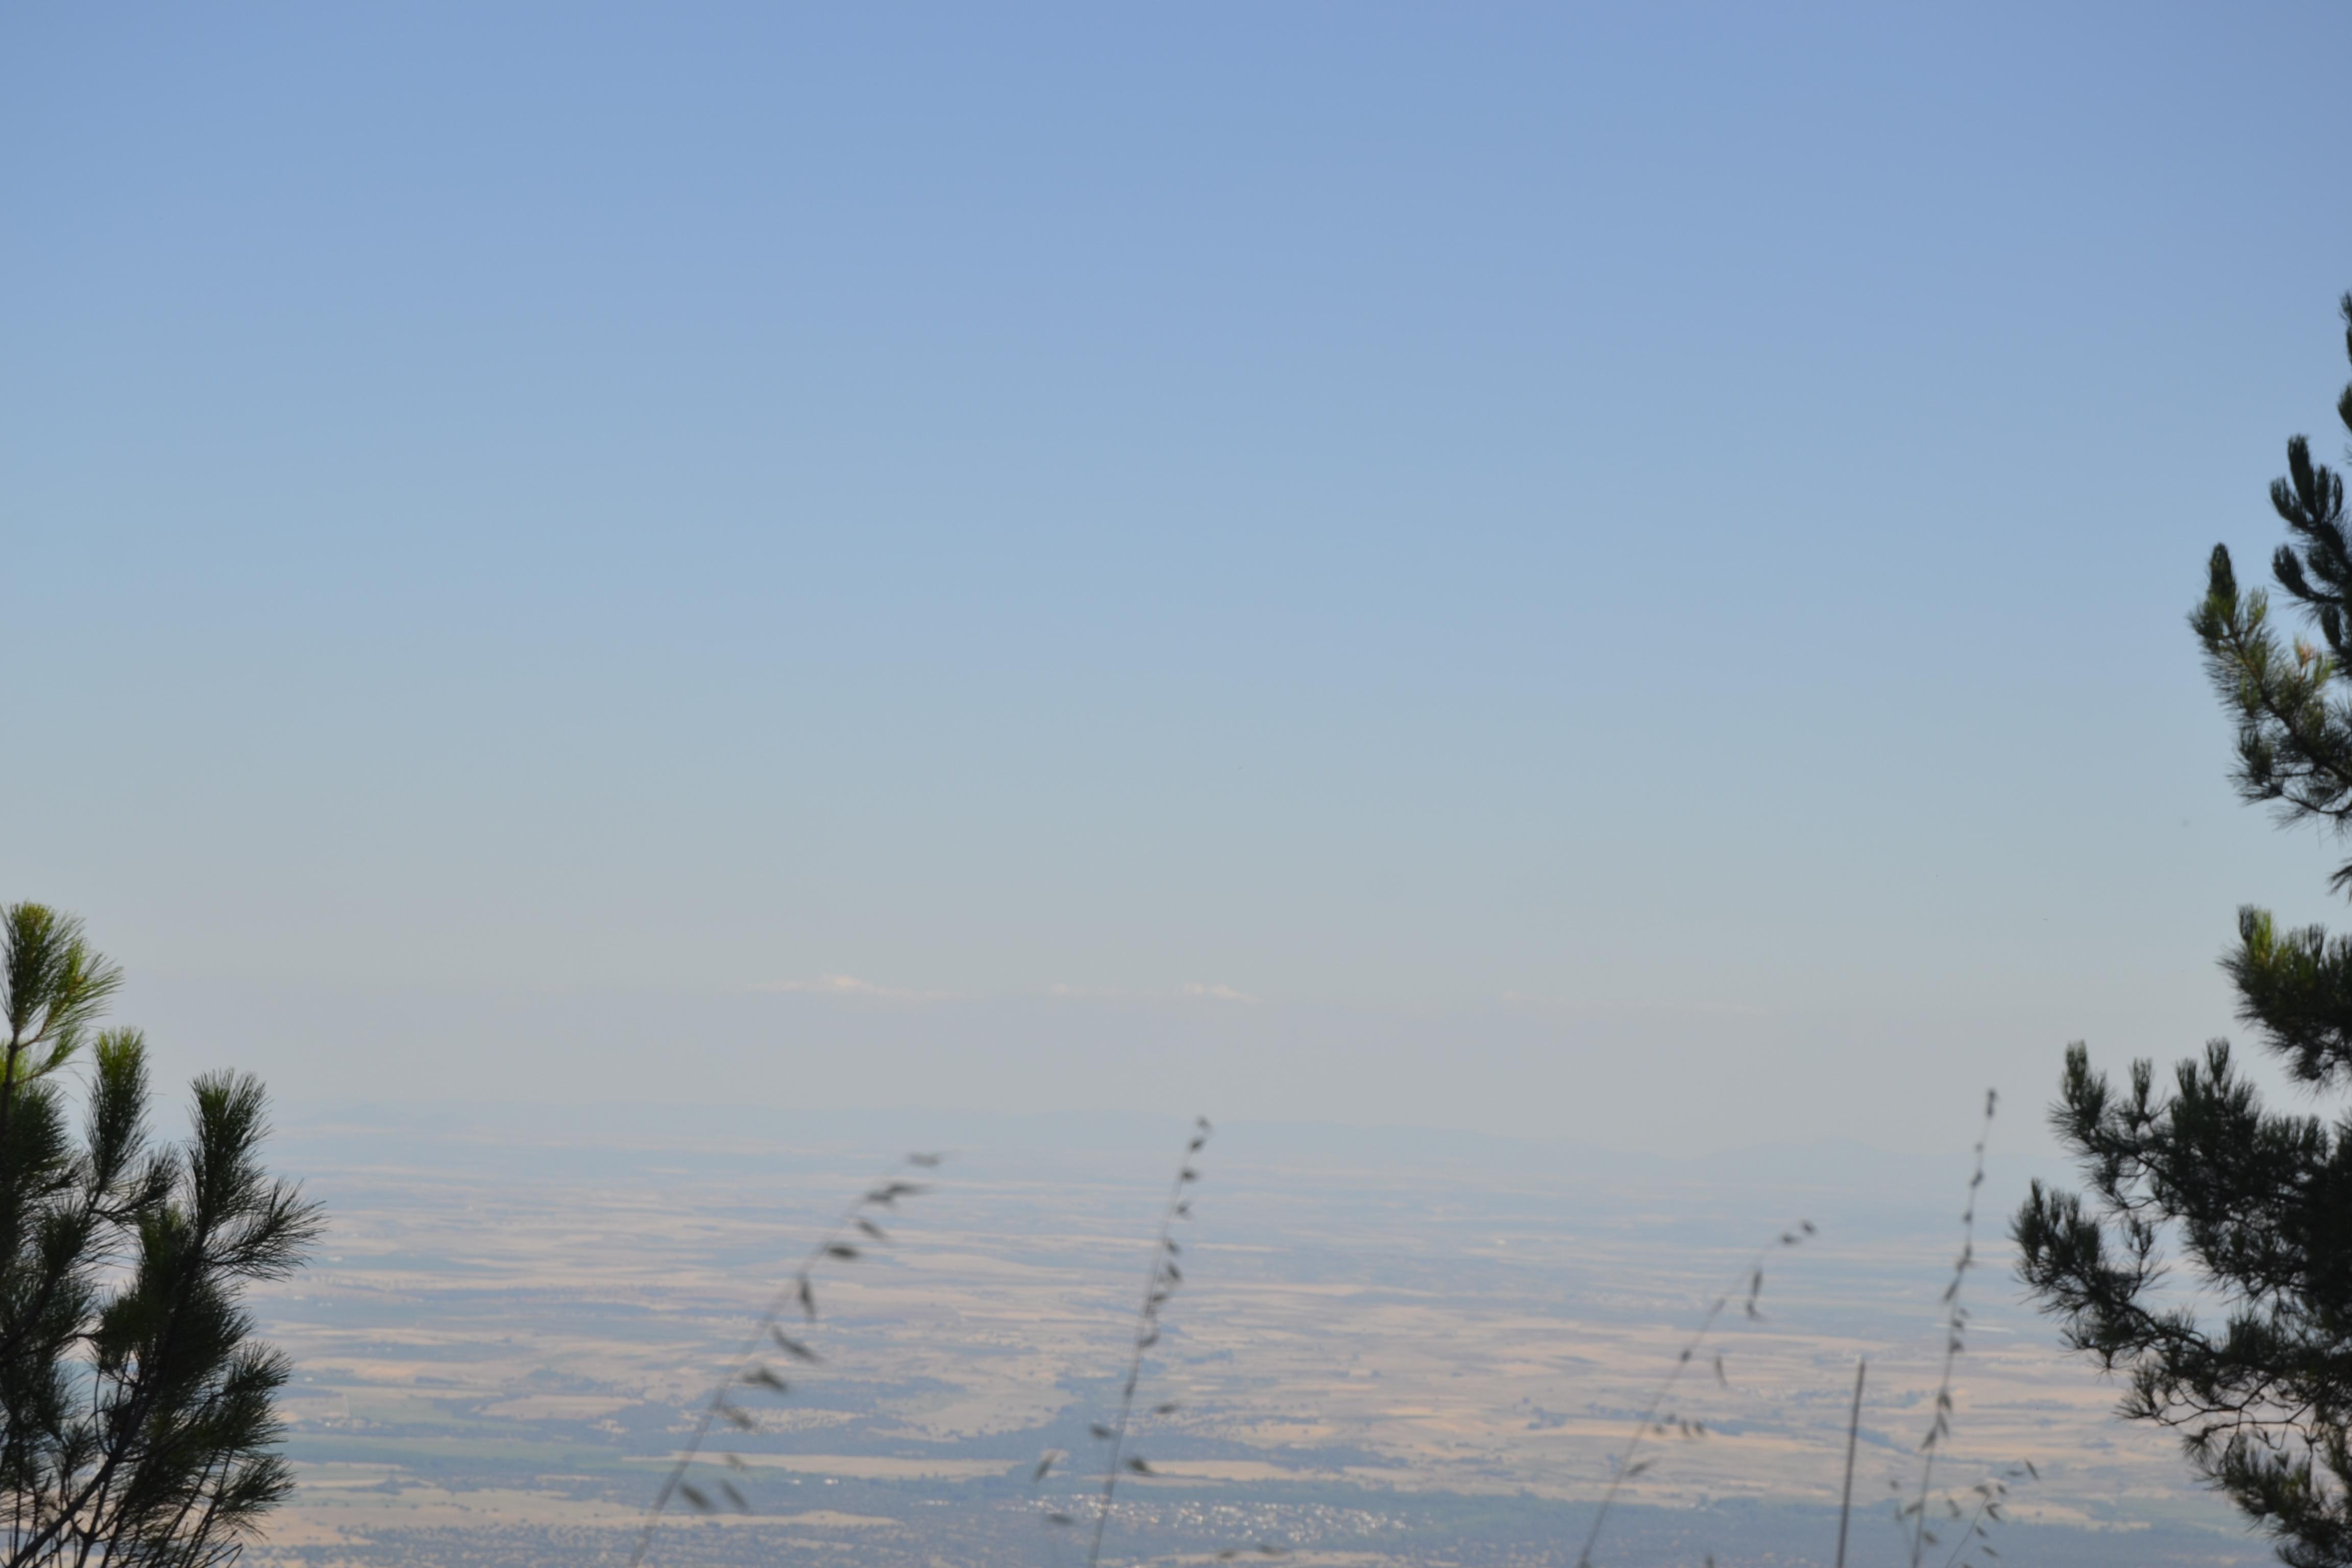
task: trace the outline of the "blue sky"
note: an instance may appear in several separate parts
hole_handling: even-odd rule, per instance
[[[1983,1082],[2038,1104],[2065,1039],[2171,1058],[2229,1025],[2215,955],[2242,900],[2322,917],[2328,851],[2231,803],[2225,739],[2181,622],[2216,538],[2259,562],[2275,533],[2261,492],[2294,430],[2322,436],[2347,372],[2333,302],[2352,279],[2338,93],[2352,18],[2335,6],[654,7],[405,5],[18,10],[0,24],[0,609],[10,629],[5,891],[77,908],[123,961],[173,1067],[243,1061],[293,1097],[724,1095],[803,1103],[1160,1107],[1723,1145],[1766,1134],[1963,1142]]]

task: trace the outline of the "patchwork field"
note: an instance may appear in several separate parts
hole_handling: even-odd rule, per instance
[[[755,1429],[726,1433],[741,1467],[698,1472],[737,1486],[750,1511],[664,1524],[654,1563],[1045,1563],[1084,1557],[1047,1514],[1091,1519],[1101,1447],[1087,1427],[1114,1410],[1155,1221],[1184,1131],[1181,1121],[1087,1128],[1044,1121],[896,1129],[874,1117],[756,1128],[725,1117],[660,1126],[533,1111],[499,1125],[348,1113],[292,1119],[278,1148],[335,1217],[318,1266],[260,1301],[265,1330],[301,1367],[286,1405],[302,1486],[257,1559],[309,1565],[623,1562],[645,1506],[757,1317],[838,1209],[900,1152],[889,1131],[949,1145],[929,1188],[882,1219],[889,1241],[818,1268],[814,1366],[775,1357],[790,1392],[740,1391]],[[1644,1440],[1594,1558],[1603,1563],[1827,1562],[1856,1361],[1867,1356],[1855,1563],[1907,1561],[1887,1500],[1919,1487],[1917,1444],[1941,1368],[1941,1293],[1957,1247],[1965,1156],[1903,1160],[1858,1149],[1768,1152],[1704,1162],[1603,1160],[1537,1144],[1241,1126],[1211,1143],[1164,1334],[1144,1368],[1136,1436],[1152,1472],[1123,1481],[1107,1542],[1118,1561],[1174,1561],[1264,1543],[1306,1563],[1570,1563],[1651,1401],[1674,1429]],[[2002,1197],[1989,1198],[1952,1448],[1930,1482],[1936,1496],[2011,1477],[2011,1521],[1994,1527],[2004,1562],[2255,1563],[2268,1555],[2189,1485],[2168,1442],[2108,1419],[2114,1392],[2055,1350],[2002,1268]],[[1680,1362],[1714,1300],[1730,1295],[1714,1332]],[[1741,1306],[1758,1257],[1765,1276],[1754,1319]],[[1799,1218],[1818,1234],[1780,1246]]]

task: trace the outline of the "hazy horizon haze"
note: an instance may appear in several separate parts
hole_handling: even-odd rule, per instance
[[[1883,1148],[1961,1146],[1988,1082],[2010,1096],[2000,1136],[2033,1147],[2063,1042],[2168,1060],[2233,1027],[2219,954],[2241,902],[2340,921],[2323,883],[2342,855],[2234,803],[2228,742],[2183,622],[2216,539],[2255,577],[2279,531],[2262,494],[2292,433],[2326,434],[2347,370],[2335,301],[2352,282],[2352,212],[2333,194],[2344,113],[2289,74],[2352,43],[2338,7],[1396,7],[818,11],[436,5],[18,12],[0,25],[0,487],[12,654],[5,893],[73,909],[132,976],[120,1016],[152,1026],[164,1071],[246,1065],[290,1100],[556,1099],[1190,1113],[1458,1128],[1661,1150],[1849,1135]]]

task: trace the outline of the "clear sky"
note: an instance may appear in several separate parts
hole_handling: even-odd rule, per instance
[[[2329,851],[2232,804],[2226,739],[2182,622],[2217,538],[2254,568],[2276,535],[2262,492],[2292,431],[2326,432],[2347,369],[2334,305],[2352,279],[2344,154],[2352,13],[2339,5],[603,6],[598,5],[14,6],[0,23],[0,599],[7,630],[0,892],[77,909],[136,980],[123,1012],[154,1026],[170,1071],[233,1061],[297,1099],[526,1097],[1187,1111],[1446,1125],[1660,1147],[1824,1136],[1958,1146],[1988,1081],[2024,1113],[2048,1097],[2063,1042],[2173,1058],[2230,1025],[2214,959],[2242,900],[2320,917]]]

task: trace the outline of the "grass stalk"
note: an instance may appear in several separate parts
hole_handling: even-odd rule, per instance
[[[1927,1529],[1928,1502],[1937,1457],[1951,1435],[1952,1385],[1958,1359],[1965,1348],[1965,1331],[1969,1315],[1961,1301],[1961,1290],[1968,1270],[1975,1265],[1973,1246],[1978,1198],[1985,1179],[1985,1153],[1998,1102],[1997,1091],[1988,1089],[1962,1222],[1962,1245],[1942,1298],[1946,1310],[1944,1357],[1930,1426],[1922,1442],[1919,1482],[1916,1496],[1905,1511],[1911,1515],[1912,1535],[1909,1568],[1922,1568],[1927,1547],[1935,1542]]]
[[[1635,1456],[1653,1432],[1663,1433],[1666,1425],[1658,1420],[1658,1412],[1732,1301],[1743,1294],[1738,1285],[1716,1297],[1691,1339],[1686,1342],[1643,1411],[1618,1460],[1611,1480],[1578,1553],[1576,1568],[1593,1568],[1591,1554],[1611,1510],[1624,1484],[1648,1468],[1651,1461],[1636,1461]],[[1743,1311],[1751,1319],[1761,1317],[1757,1305],[1764,1281],[1763,1262],[1775,1249],[1797,1246],[1816,1230],[1811,1221],[1802,1221],[1757,1250],[1738,1277],[1744,1290]],[[1716,1364],[1721,1376],[1721,1359]]]
[[[813,1246],[791,1279],[773,1297],[728,1371],[714,1388],[686,1446],[650,1505],[629,1557],[629,1568],[642,1568],[661,1520],[672,1501],[681,1497],[699,1513],[715,1510],[709,1496],[688,1479],[718,1422],[723,1418],[739,1430],[753,1430],[757,1423],[730,1396],[746,1385],[784,1394],[789,1386],[768,1364],[762,1352],[771,1344],[794,1361],[814,1363],[816,1352],[782,1330],[782,1320],[797,1306],[805,1320],[814,1322],[818,1315],[814,1285],[814,1271],[825,1261],[855,1261],[865,1254],[861,1246],[845,1238],[854,1232],[875,1244],[887,1239],[868,1211],[895,1208],[898,1199],[924,1192],[922,1184],[903,1178],[908,1169],[935,1169],[940,1161],[937,1154],[908,1154],[852,1200]],[[719,1482],[721,1493],[738,1510],[748,1511],[748,1502],[731,1479]],[[743,1468],[740,1456],[727,1454],[730,1468]]]
[[[1197,1117],[1160,1216],[1136,1321],[1136,1327],[1116,1418],[1107,1432],[1108,1458],[1087,1561],[1088,1568],[1098,1568],[1108,1524],[1122,1470],[1150,1474],[1147,1461],[1125,1451],[1144,1356],[1160,1339],[1160,1310],[1183,1278],[1175,1258],[1181,1250],[1171,1236],[1176,1221],[1190,1217],[1189,1187],[1200,1178],[1193,1161],[1204,1146],[1213,1128],[1206,1119]]]
[[[1858,1363],[1851,1410],[1845,1455],[1841,1509],[1833,1568],[1845,1568],[1861,1410],[1867,1368],[1867,1358],[1860,1358]]]

